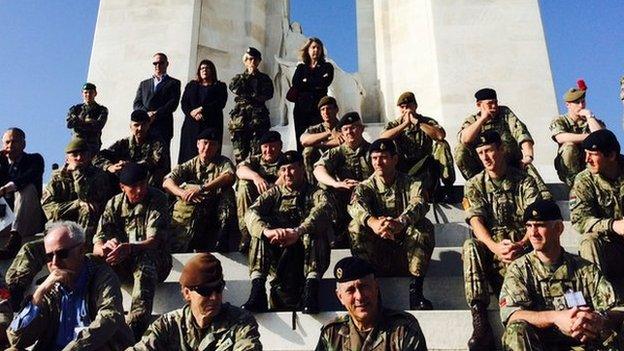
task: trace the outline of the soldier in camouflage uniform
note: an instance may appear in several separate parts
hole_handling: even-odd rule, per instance
[[[107,121],[108,115],[108,109],[94,101],[97,94],[96,86],[91,83],[85,83],[82,88],[83,103],[70,107],[67,117],[67,128],[72,129],[74,137],[87,141],[92,156],[95,156],[100,149],[101,145],[101,133]]]
[[[314,175],[322,188],[328,189],[332,197],[332,201],[335,208],[336,218],[334,228],[336,238],[331,244],[331,248],[336,249],[348,248],[349,244],[347,228],[351,219],[347,211],[347,206],[354,188],[362,181],[370,177],[373,171],[368,154],[370,144],[362,136],[364,128],[358,112],[348,112],[341,118],[337,126],[344,141],[341,145],[328,150],[315,165]]]
[[[323,122],[309,127],[300,137],[300,142],[303,147],[302,153],[308,181],[312,184],[316,184],[316,179],[313,174],[315,164],[320,158],[323,153],[327,150],[342,144],[344,141],[340,132],[337,128],[338,122],[337,115],[339,110],[335,98],[329,96],[325,96],[319,100],[318,106]]]
[[[509,265],[503,284],[499,302],[501,319],[506,328],[502,341],[504,350],[620,350],[615,332],[620,330],[619,313],[608,311],[616,305],[616,297],[613,288],[595,265],[575,255],[565,252],[560,243],[560,237],[564,229],[561,213],[556,203],[550,200],[541,200],[528,206],[524,214],[527,232],[533,251],[516,260]]]
[[[309,314],[318,313],[319,309],[318,300],[319,282],[329,264],[330,252],[328,245],[328,233],[331,234],[330,216],[331,206],[325,193],[320,189],[306,182],[302,156],[296,151],[289,151],[284,153],[277,163],[280,168],[279,175],[284,183],[273,187],[259,196],[255,203],[249,208],[245,218],[246,224],[252,238],[249,253],[249,264],[252,283],[250,297],[242,308],[255,312],[267,311],[267,299],[265,285],[268,274],[274,274],[275,278],[271,283],[271,306],[276,309],[294,309],[299,303],[303,313]]]
[[[251,206],[258,196],[274,186],[278,180],[278,173],[279,169],[277,162],[282,153],[282,143],[280,134],[276,131],[269,131],[262,136],[259,142],[261,151],[260,155],[254,155],[249,157],[244,161],[238,165],[236,172],[238,179],[236,195],[236,203],[239,227],[241,231],[241,240],[239,249],[243,253],[247,253],[250,241],[250,236],[246,226],[244,218],[248,208]]]
[[[427,350],[426,341],[417,320],[409,313],[387,309],[382,306],[379,294],[379,286],[374,274],[374,269],[368,262],[356,257],[348,257],[340,260],[334,268],[334,273],[337,283],[336,294],[341,303],[346,309],[348,313],[326,324],[322,329],[316,351],[334,351],[347,350],[370,351],[396,351],[400,350],[419,351]]]
[[[620,154],[620,145],[614,134],[610,130],[603,129],[591,133],[581,144],[586,153],[587,168],[577,175],[570,194],[571,221],[575,229],[583,235],[579,247],[580,256],[596,264],[605,276],[614,286],[620,298],[624,295],[624,239],[624,197],[622,192],[624,188],[624,159]]]
[[[546,199],[551,196],[543,180],[532,163],[534,158],[533,147],[534,142],[525,124],[506,106],[499,106],[496,92],[488,87],[475,92],[476,105],[479,110],[476,114],[471,115],[465,119],[458,135],[459,139],[455,149],[454,156],[457,166],[465,179],[468,180],[481,171],[483,167],[476,152],[474,144],[480,134],[489,130],[496,131],[500,136],[503,148],[509,160],[509,165],[525,171],[534,178],[542,197]]]
[[[230,120],[228,126],[231,138],[235,160],[237,164],[248,157],[259,153],[259,140],[264,133],[270,129],[270,123],[269,112],[264,103],[272,98],[274,93],[273,82],[269,76],[259,71],[258,67],[261,61],[261,52],[250,46],[243,57],[245,72],[234,76],[228,88],[235,94],[235,105],[230,114]]]
[[[370,147],[371,162],[375,172],[372,176],[362,182],[355,188],[348,207],[348,212],[353,218],[348,228],[351,240],[351,250],[353,254],[371,263],[379,275],[392,276],[409,274],[412,278],[410,286],[410,309],[431,310],[433,304],[423,296],[423,284],[435,243],[433,224],[425,217],[429,208],[424,199],[421,183],[414,178],[397,170],[398,156],[394,142],[389,139],[377,139]]]
[[[572,187],[576,175],[586,168],[584,150],[579,146],[589,133],[604,128],[604,123],[596,118],[590,110],[586,109],[586,87],[583,81],[579,81],[579,87],[569,89],[564,95],[565,104],[568,112],[555,118],[550,125],[550,129],[553,140],[558,143],[558,151],[554,163],[560,180]]]
[[[463,204],[466,215],[466,220],[470,225],[475,238],[466,239],[462,250],[466,299],[471,309],[474,329],[468,344],[470,350],[492,349],[494,340],[487,316],[487,308],[490,301],[489,284],[498,296],[507,265],[525,253],[528,247],[528,240],[522,219],[525,208],[541,197],[533,179],[525,173],[507,165],[502,142],[498,133],[490,130],[480,135],[474,144],[485,169],[465,183]]]
[[[94,161],[95,165],[115,176],[113,177],[117,183],[117,176],[126,164],[130,162],[141,164],[147,168],[149,176],[149,185],[161,189],[164,176],[168,171],[166,164],[164,142],[160,137],[150,132],[150,128],[149,117],[147,112],[140,110],[132,111],[130,127],[132,136],[117,141],[107,149],[101,150],[98,156]]]
[[[81,227],[72,222],[56,222],[48,224],[48,233],[44,239],[45,247],[43,256],[47,263],[50,274],[36,289],[31,298],[17,315],[9,327],[8,335],[12,350],[23,350],[37,342],[32,350],[120,350],[131,345],[133,338],[130,330],[124,322],[122,299],[119,280],[113,271],[101,260],[91,255],[85,255],[85,235]]]
[[[397,104],[402,115],[393,121],[388,122],[379,137],[393,139],[397,145],[400,158],[398,167],[399,171],[415,177],[423,183],[423,190],[430,199],[440,180],[447,188],[446,195],[450,195],[450,188],[455,180],[454,164],[450,146],[445,139],[446,134],[444,129],[433,119],[416,113],[418,105],[413,92],[405,92],[399,96]]]
[[[130,310],[126,318],[137,339],[143,334],[149,324],[156,286],[166,278],[172,268],[172,258],[169,252],[169,231],[170,219],[167,196],[161,191],[147,185],[148,174],[144,166],[129,162],[120,172],[119,179],[122,192],[109,200],[100,220],[97,232],[93,239],[94,254],[103,257],[114,269],[124,283],[132,283],[132,300]]]
[[[181,293],[186,303],[183,308],[164,314],[151,324],[144,336],[135,346],[126,350],[131,351],[189,350],[262,350],[257,322],[250,313],[222,301],[225,284],[221,264],[211,253],[203,253],[196,255],[188,261],[183,269],[180,277]]]
[[[215,250],[223,252],[229,251],[229,238],[236,228],[236,212],[235,195],[232,186],[235,181],[234,167],[231,161],[227,157],[219,155],[220,141],[219,133],[215,129],[209,128],[200,133],[197,137],[198,156],[175,167],[165,178],[163,186],[167,191],[177,197],[173,210],[173,232],[172,249],[176,252],[186,252],[193,250],[200,252],[205,252]]]

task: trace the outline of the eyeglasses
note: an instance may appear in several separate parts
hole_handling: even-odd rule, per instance
[[[160,65],[164,65],[168,62],[164,61],[157,61],[153,62],[154,67],[155,66]]]
[[[84,244],[82,243],[78,243],[74,245],[73,246],[55,251],[50,253],[46,253],[45,256],[46,262],[51,262],[55,256],[59,259],[63,260],[68,258],[70,251]]]
[[[204,297],[208,297],[212,295],[214,293],[220,294],[222,293],[225,286],[225,282],[222,282],[216,286],[196,286],[189,288],[191,291],[195,291],[196,292]]]

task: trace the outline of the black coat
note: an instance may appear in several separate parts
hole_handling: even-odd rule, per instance
[[[42,179],[44,171],[44,159],[40,154],[36,153],[31,154],[27,153],[24,153],[21,159],[11,167],[8,162],[8,158],[4,155],[0,156],[0,187],[11,181],[14,182],[18,190],[21,190],[29,184],[33,184],[40,197],[42,192]]]
[[[177,79],[171,77],[167,75],[157,87],[156,91],[154,91],[154,84],[153,77],[142,81],[139,85],[133,105],[134,110],[157,111],[155,119],[150,129],[160,135],[168,144],[173,135],[173,113],[177,108],[179,103],[180,97],[181,82]]]

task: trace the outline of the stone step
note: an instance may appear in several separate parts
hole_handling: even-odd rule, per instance
[[[562,183],[548,183],[547,181],[546,185],[548,189],[553,196],[553,199],[559,201],[565,201],[569,200],[569,187]],[[449,195],[452,202],[461,203],[463,197],[465,181],[460,174],[457,168],[455,168],[456,172],[457,178],[455,182]]]
[[[461,203],[446,204],[444,203],[438,203],[431,206],[426,216],[432,223],[465,223],[465,212]],[[557,203],[561,211],[564,221],[570,221],[570,215],[569,200],[559,200]]]

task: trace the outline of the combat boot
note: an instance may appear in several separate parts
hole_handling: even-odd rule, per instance
[[[21,246],[22,241],[19,233],[15,231],[11,231],[8,241],[2,249],[0,249],[0,260],[11,259],[15,257]]]
[[[423,295],[423,287],[424,277],[413,277],[412,281],[411,281],[409,290],[410,300],[410,310],[432,310],[433,308],[432,303],[427,299]]]
[[[319,314],[320,310],[318,299],[319,287],[319,279],[307,279],[305,283],[301,305],[303,314]]]
[[[252,312],[258,313],[267,312],[268,308],[267,294],[266,293],[265,284],[266,280],[263,278],[256,278],[252,280],[252,285],[250,295],[246,303],[241,306],[241,308],[246,310]]]
[[[468,348],[470,351],[491,350],[495,349],[494,337],[488,320],[487,311],[487,306],[481,302],[474,302],[471,306],[472,321],[473,325],[473,332],[471,337],[468,342]]]

